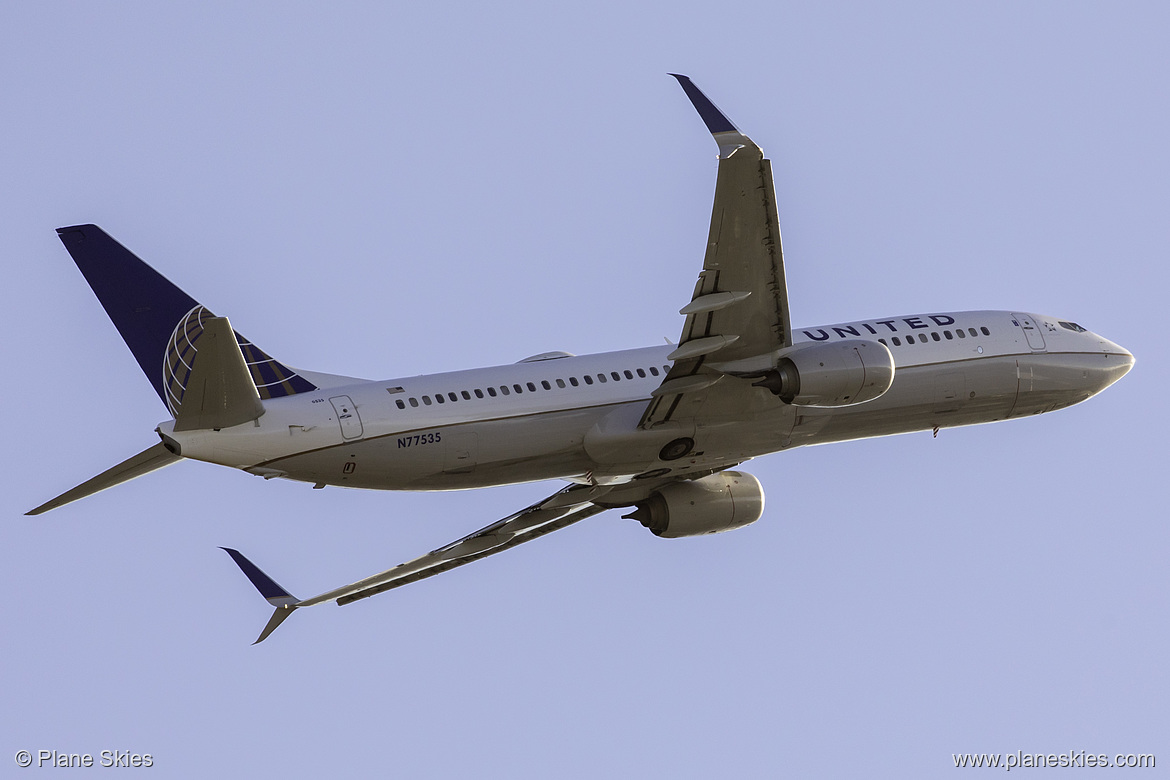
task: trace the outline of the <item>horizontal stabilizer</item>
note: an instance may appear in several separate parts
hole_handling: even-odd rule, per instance
[[[229,321],[227,317],[212,317],[202,321],[202,332],[191,358],[192,366],[176,414],[175,431],[225,428],[258,419],[265,410]]]
[[[38,515],[171,464],[181,459],[178,455],[172,454],[161,442],[44,504],[26,513],[28,515]]]

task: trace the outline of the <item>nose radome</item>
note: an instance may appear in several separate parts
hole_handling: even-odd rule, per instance
[[[1119,355],[1124,365],[1124,370],[1118,378],[1131,370],[1136,361],[1134,355],[1127,350],[1119,347],[1120,352]]]
[[[1120,379],[1131,370],[1135,363],[1135,356],[1122,346],[1098,336],[1102,352],[1106,358],[1104,367],[1100,377],[1102,390]]]
[[[1102,350],[1105,354],[1118,357],[1130,367],[1132,367],[1135,361],[1134,355],[1129,351],[1123,347],[1109,340],[1102,337],[1098,337]]]

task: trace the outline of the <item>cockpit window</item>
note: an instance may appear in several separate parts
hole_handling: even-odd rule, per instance
[[[1087,332],[1085,328],[1074,322],[1060,321],[1059,323],[1063,328],[1079,333]]]

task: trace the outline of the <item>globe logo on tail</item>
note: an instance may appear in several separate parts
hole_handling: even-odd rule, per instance
[[[198,342],[203,333],[205,322],[217,316],[202,305],[196,305],[179,320],[172,333],[165,351],[163,367],[163,383],[166,390],[166,402],[172,415],[178,415],[199,349]],[[266,400],[317,390],[316,386],[296,372],[274,359],[236,332],[236,340],[261,399]]]
[[[177,416],[195,360],[198,350],[197,342],[202,334],[204,320],[214,318],[213,314],[201,305],[197,305],[184,316],[176,326],[168,342],[164,357],[163,374],[167,406],[173,416]]]

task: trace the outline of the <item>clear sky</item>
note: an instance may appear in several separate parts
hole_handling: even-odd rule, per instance
[[[1166,468],[1170,117],[1166,3],[601,3],[529,3],[6,3],[0,13],[0,217],[5,489],[0,500],[0,775],[18,777],[16,750],[151,753],[156,776],[619,777],[939,777],[953,771],[952,753],[1155,753],[1161,775],[1170,762]],[[1119,384],[1086,404],[1031,420],[793,451],[748,463],[768,492],[765,518],[747,529],[705,539],[661,540],[612,512],[472,566],[353,605],[300,611],[263,645],[249,646],[271,611],[217,545],[238,547],[301,598],[355,580],[455,539],[553,492],[551,483],[438,495],[319,490],[188,461],[35,519],[22,513],[153,443],[165,411],[54,234],[57,226],[95,221],[279,360],[306,368],[378,379],[510,362],[541,351],[597,352],[677,339],[705,243],[716,166],[714,143],[669,72],[688,73],[773,159],[794,325],[983,307],[1036,311],[1075,320],[1132,350],[1138,365]]]

